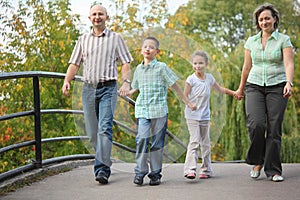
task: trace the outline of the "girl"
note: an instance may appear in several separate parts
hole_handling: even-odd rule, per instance
[[[191,103],[196,104],[197,107],[195,111],[193,111],[188,107],[185,108],[185,116],[187,123],[190,136],[189,143],[187,149],[186,157],[184,167],[184,176],[189,179],[194,179],[196,175],[198,156],[198,149],[200,144],[202,156],[202,163],[200,169],[200,174],[199,178],[204,179],[208,178],[212,175],[211,160],[211,150],[209,129],[210,127],[210,107],[209,103],[210,97],[210,88],[211,86],[219,92],[223,94],[228,94],[233,96],[234,92],[226,88],[220,86],[215,80],[212,74],[204,72],[208,64],[208,57],[206,52],[202,51],[197,51],[192,54],[191,61],[194,73],[187,78],[185,85],[184,92],[185,96],[189,99]]]

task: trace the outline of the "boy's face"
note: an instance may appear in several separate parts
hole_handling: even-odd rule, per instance
[[[150,39],[148,39],[144,41],[142,48],[141,53],[144,57],[144,58],[149,60],[153,60],[159,52],[160,51],[156,46],[156,42]]]
[[[192,65],[195,72],[202,73],[204,72],[206,67],[207,67],[207,64],[204,58],[201,56],[196,55],[192,60]]]
[[[106,10],[103,6],[97,5],[96,5],[91,8],[89,18],[94,27],[98,27],[101,28],[105,27],[105,25],[106,19],[107,21],[109,17],[108,16]]]

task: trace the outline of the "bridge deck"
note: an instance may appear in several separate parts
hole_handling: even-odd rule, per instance
[[[275,183],[267,179],[264,172],[258,180],[252,180],[249,176],[250,166],[243,164],[213,163],[214,175],[212,178],[205,180],[200,179],[188,180],[183,177],[183,164],[164,164],[162,182],[160,186],[148,186],[149,179],[145,177],[143,186],[137,186],[133,184],[133,173],[134,163],[114,163],[112,167],[112,174],[107,185],[101,185],[93,179],[93,165],[82,166],[75,168],[70,171],[56,175],[48,177],[40,181],[24,187],[1,197],[1,200],[62,200],[69,200],[116,199],[129,200],[166,199],[187,199],[197,199],[236,200],[240,199],[247,200],[289,200],[300,199],[300,164],[283,164],[283,175],[285,178],[285,182]]]

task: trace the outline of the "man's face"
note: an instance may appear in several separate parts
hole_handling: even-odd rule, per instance
[[[107,14],[106,10],[103,6],[97,5],[96,5],[91,8],[89,18],[94,27],[97,27],[101,28],[105,27],[105,23],[108,18],[109,18]]]

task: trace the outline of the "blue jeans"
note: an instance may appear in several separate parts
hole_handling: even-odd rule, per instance
[[[168,115],[161,118],[150,119],[140,118],[138,120],[138,132],[136,138],[136,160],[135,175],[144,177],[147,173],[150,179],[155,178],[161,178],[162,165],[163,151],[164,144],[165,140],[165,136],[167,128],[167,123]],[[152,133],[152,140],[150,148],[150,166],[151,170],[150,174],[148,174],[149,170],[148,164],[147,162],[151,135],[150,132]]]
[[[100,172],[105,174],[108,178],[111,172],[110,167],[112,164],[111,160],[112,138],[112,131],[114,112],[116,106],[117,98],[117,87],[116,82],[110,85],[97,88],[89,84],[84,84],[82,91],[82,99],[84,115],[85,125],[86,132],[90,140],[90,142],[96,153],[94,167],[94,172],[95,176]]]

